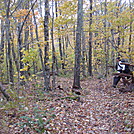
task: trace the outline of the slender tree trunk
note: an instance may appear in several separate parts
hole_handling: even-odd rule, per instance
[[[29,42],[29,31],[30,33],[29,26],[30,20],[29,16],[28,16],[24,26],[25,26],[24,31],[24,47],[26,51],[27,49],[29,53],[29,46],[30,48],[29,44],[30,40]],[[24,7],[27,13],[29,9],[29,2],[28,0],[25,4],[25,7]],[[25,71],[24,72],[24,73],[27,79],[29,75],[29,70]],[[27,65],[30,63],[28,62],[26,63],[24,64]]]
[[[81,52],[81,39],[82,25],[82,21],[83,7],[83,0],[78,0],[78,5],[77,20],[77,24],[76,39],[75,54],[75,60],[74,71],[74,75],[73,88],[77,88],[79,89],[81,88],[80,83],[80,66]]]
[[[62,41],[61,37],[62,39],[61,35],[59,35],[58,38],[59,46],[60,60],[62,61],[61,66],[62,69],[64,69],[63,55],[62,47],[62,43],[61,39]],[[58,5],[56,0],[55,2],[55,7],[56,17],[58,17]],[[58,33],[60,34],[60,28],[58,28]]]
[[[65,68],[66,64],[65,62],[66,58],[65,45],[65,39],[62,35],[62,46],[63,58],[63,62],[64,66],[63,70]]]
[[[85,40],[85,35],[83,29],[82,32],[82,73],[83,77],[86,77],[86,61],[85,58],[86,60],[85,56],[86,58],[86,53]]]
[[[34,37],[33,37],[34,36],[34,28],[33,28],[33,24],[32,25],[30,25],[30,39],[31,39],[31,42],[34,42]],[[39,71],[37,70],[37,65],[38,63],[36,61],[33,61],[33,74],[36,74]],[[35,15],[32,8],[32,12],[34,17],[33,18],[35,18]],[[34,20],[31,18],[31,23]],[[32,48],[34,48],[34,45],[31,46]],[[36,25],[36,24],[35,24]],[[35,27],[36,27],[36,26]]]
[[[108,55],[109,57],[108,52],[108,47],[107,49],[108,45],[107,32],[107,21],[105,17],[104,24],[104,37],[105,35],[104,40],[104,46],[105,60],[105,75],[107,78],[108,70]],[[105,0],[104,7],[104,14],[106,17],[107,13],[107,0]]]
[[[74,24],[73,29],[73,37],[74,47],[76,43],[76,29],[75,31],[76,28]]]
[[[45,43],[46,41],[44,48],[44,55],[45,53],[44,60],[45,69],[44,72],[44,89],[46,90],[50,90],[51,89],[50,86],[50,69],[48,61],[49,63],[49,31],[48,27],[49,21],[49,1],[47,0],[45,0],[45,9],[44,24],[44,33]]]
[[[23,55],[21,51],[22,47],[22,36],[21,31],[22,33],[21,28],[22,23],[20,22],[19,21],[17,25],[18,39],[17,37],[18,41],[18,55],[19,59],[18,57],[19,66],[18,79],[20,82],[20,76],[19,78],[20,74],[23,75],[22,73],[24,73],[19,70],[23,68],[22,60],[21,62],[22,58],[22,54]],[[21,3],[21,0],[18,0],[17,2],[19,6],[18,9],[22,9],[23,8],[21,4],[18,3]]]
[[[117,49],[118,47],[117,52],[117,56],[120,56],[120,52],[118,52],[118,50],[121,44],[121,40],[120,33],[121,35],[120,26],[117,26],[118,31],[117,44]],[[116,15],[118,19],[119,17],[119,8],[121,1],[121,0],[118,2],[117,0],[117,7],[118,7]]]
[[[64,65],[65,67],[63,60],[63,55],[62,46],[61,37],[58,38],[59,42],[59,46],[60,58],[61,62],[62,61],[61,65],[62,69],[65,69]]]
[[[89,35],[89,49],[88,56],[89,54],[88,68],[88,72],[91,77],[92,75],[92,33],[91,29],[92,23],[92,0],[90,0],[90,15],[89,28],[89,32],[90,30]]]
[[[115,45],[114,31],[114,29],[111,29],[111,39],[112,37],[111,46],[112,44],[111,48],[111,52],[112,62],[112,66],[116,65],[115,64],[115,60],[114,62],[115,56],[114,48],[116,50],[117,49]],[[114,72],[114,67],[113,70]]]
[[[82,42],[81,40],[82,46],[82,52],[81,56],[82,62],[82,73],[83,77],[86,77],[86,63],[85,59],[86,55],[86,52],[85,43],[86,45],[85,40],[85,35],[83,25],[84,24],[83,17],[83,12],[82,14],[82,36],[81,34]]]
[[[32,9],[34,22],[35,26],[35,29],[36,39],[38,43],[37,45],[38,45],[39,56],[41,61],[42,69],[44,73],[44,68],[45,70],[44,65],[44,64],[42,52],[41,47],[39,43],[39,38],[38,31],[38,27],[35,16],[34,11],[34,9]]]
[[[6,78],[7,80],[5,81],[9,82],[9,73],[8,69],[9,69],[8,56],[8,48],[6,44],[5,46],[6,58],[5,57],[6,61]]]
[[[1,37],[0,50],[0,81],[3,81],[3,75],[4,75],[3,71],[4,57],[4,44],[5,40],[4,42],[5,36],[4,37],[5,30],[4,26],[5,28],[4,23],[4,22],[1,18]]]
[[[24,34],[24,38],[25,50],[29,50],[29,24],[28,20],[29,22],[30,20],[30,18],[28,16],[27,18],[28,21],[26,21],[25,24]],[[27,1],[27,4],[26,2],[25,7],[26,11],[28,11],[29,7],[29,1]]]
[[[5,29],[4,22],[1,18],[1,38],[0,51],[0,63],[3,63],[4,61],[4,40],[5,36],[4,38]]]
[[[9,65],[9,69],[8,67],[9,73],[9,83],[10,81],[13,85],[14,82],[13,75],[13,67],[12,63],[13,65],[12,61],[11,48],[10,35],[11,37],[10,30],[10,22],[9,18],[10,8],[10,2],[12,1],[9,0],[6,6],[7,6],[6,15],[6,32],[7,46],[7,54]]]
[[[134,51],[134,47],[131,46],[132,42],[132,35],[133,27],[132,26],[133,22],[133,18],[131,13],[130,15],[130,21],[131,19],[130,23],[130,27],[129,34],[130,32],[129,37],[129,42],[128,47],[129,45],[128,50],[129,54],[130,53]],[[129,9],[130,7],[130,14],[132,11],[131,12],[132,8],[132,5],[130,0],[129,1],[129,6],[130,4]],[[132,56],[128,56],[131,58],[128,60],[132,61]]]
[[[15,47],[14,42],[13,38],[14,40],[14,36],[10,39],[12,43],[12,50],[13,60],[15,63],[16,69],[18,73],[19,71],[19,66],[17,56],[15,52]],[[12,32],[12,34],[13,34],[13,33]],[[11,37],[11,36],[10,35],[10,37]]]
[[[53,0],[52,1],[52,26],[51,31],[52,45],[52,89],[55,89],[56,87],[55,83],[56,79],[56,74],[55,76],[56,68],[56,59],[55,52],[54,39],[53,31],[54,29],[54,15],[53,8],[54,4]]]

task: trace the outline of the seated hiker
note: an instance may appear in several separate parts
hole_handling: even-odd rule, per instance
[[[129,68],[129,66],[134,66],[129,64],[130,63],[125,63],[127,62],[123,59],[122,59],[120,64],[123,65],[125,65],[125,70],[121,71],[123,72],[121,73],[130,74],[132,73]]]
[[[125,65],[124,61],[121,61],[120,57],[117,57],[116,60],[116,69],[118,73],[121,73],[130,74],[130,72],[129,68]],[[113,86],[115,89],[117,85],[121,78],[118,74],[117,76],[114,76],[113,81]]]

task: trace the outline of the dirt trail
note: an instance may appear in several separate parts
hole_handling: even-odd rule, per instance
[[[93,79],[95,80],[85,80],[81,82],[81,83],[83,90],[84,97],[80,97],[82,102],[73,102],[65,104],[65,102],[63,103],[65,107],[69,107],[68,109],[66,108],[62,108],[65,109],[61,111],[64,113],[59,114],[59,116],[61,127],[60,129],[62,133],[69,133],[70,130],[74,133],[79,134],[77,133],[84,134],[90,134],[88,133],[95,134],[113,134],[118,133],[123,134],[130,133],[128,134],[134,133],[134,127],[133,129],[134,119],[133,121],[134,113],[134,94],[132,93],[127,93],[123,94],[118,91],[118,89],[111,88],[111,84],[110,80],[107,81],[103,79],[104,80]]]
[[[44,97],[37,101],[35,101],[36,96],[33,100],[29,100],[29,106],[31,106],[31,110],[36,104],[43,109],[48,109],[54,108],[53,114],[55,114],[55,118],[51,120],[49,124],[47,125],[47,129],[50,134],[133,134],[134,132],[134,125],[133,127],[134,121],[133,119],[134,115],[134,92],[128,93],[120,93],[117,89],[111,88],[111,77],[109,80],[101,79],[91,79],[81,80],[81,84],[82,88],[80,97],[80,100],[75,100],[71,98],[69,99],[70,96],[73,96],[71,89],[73,80],[70,78],[57,78],[57,87],[60,85],[60,89],[58,88],[54,91],[53,91],[48,94],[44,93]],[[8,127],[9,134],[22,134],[24,130],[20,130],[16,125],[10,125],[10,128]],[[10,117],[6,123],[11,123],[20,121],[19,116],[12,118]],[[36,134],[36,132],[32,130],[29,130],[29,134]],[[24,114],[32,114],[30,111]],[[22,113],[18,113],[20,117]]]

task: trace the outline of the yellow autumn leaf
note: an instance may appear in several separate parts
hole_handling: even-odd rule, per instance
[[[20,79],[24,79],[26,77],[24,76],[20,76]]]
[[[28,66],[26,66],[22,69],[19,70],[21,71],[27,71],[28,70]]]
[[[20,52],[24,52],[25,50],[23,47]]]
[[[33,73],[32,77],[36,77],[35,73],[34,75]]]
[[[29,78],[29,81],[32,81],[32,78]]]
[[[29,55],[28,51],[24,51],[25,56],[28,56]]]

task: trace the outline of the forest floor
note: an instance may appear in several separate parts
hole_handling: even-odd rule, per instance
[[[81,85],[82,89],[80,91],[82,95],[77,95],[72,93],[72,89],[73,79],[69,78],[57,77],[57,88],[53,91],[48,92],[44,92],[39,85],[44,82],[41,80],[29,83],[27,85],[23,90],[20,90],[20,97],[19,101],[15,100],[12,102],[7,102],[3,103],[4,107],[1,107],[0,114],[0,134],[134,134],[134,92],[130,92],[124,93],[119,92],[118,88],[111,88],[112,78],[107,79],[109,80],[93,78],[89,78],[81,80]],[[119,83],[119,87],[122,85]]]

